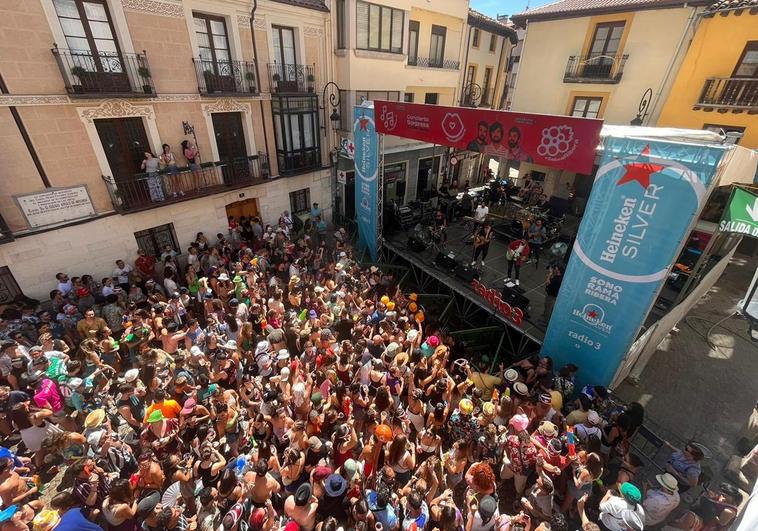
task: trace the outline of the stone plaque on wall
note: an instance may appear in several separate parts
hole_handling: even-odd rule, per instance
[[[18,195],[14,197],[30,226],[34,228],[43,227],[94,216],[95,212],[86,185],[48,189],[44,191],[30,194]]]

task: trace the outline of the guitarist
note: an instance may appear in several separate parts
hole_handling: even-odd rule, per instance
[[[519,277],[521,267],[527,260],[530,254],[530,250],[529,245],[525,237],[519,239],[512,242],[508,247],[506,252],[506,256],[508,267],[506,282],[507,282],[513,278],[516,286],[520,286]],[[511,276],[514,268],[515,265],[515,278]]]
[[[484,267],[484,261],[487,256],[490,244],[494,235],[490,220],[485,220],[482,225],[475,234],[474,239],[474,252],[473,259],[471,266],[475,266],[477,260],[481,255],[480,266]]]

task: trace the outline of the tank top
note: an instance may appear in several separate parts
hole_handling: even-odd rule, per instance
[[[215,487],[220,477],[220,471],[215,474],[212,473],[212,463],[208,468],[204,468],[201,463],[198,467],[198,476],[203,482],[204,487]]]

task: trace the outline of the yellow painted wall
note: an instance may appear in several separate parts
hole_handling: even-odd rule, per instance
[[[662,126],[667,126],[700,129],[705,124],[713,124],[745,127],[744,137],[740,140],[740,145],[751,148],[758,148],[758,114],[693,110],[693,106],[699,98],[705,81],[708,77],[730,77],[740,57],[747,41],[758,40],[758,15],[750,15],[747,10],[739,16],[733,14],[702,19],[669,95],[664,104],[658,124]]]
[[[625,38],[623,53],[629,55],[619,84],[583,83],[564,83],[563,78],[569,55],[580,55],[592,34],[596,17],[583,17],[530,23],[521,59],[512,106],[513,111],[565,114],[572,91],[609,93],[608,100],[605,104],[604,120],[611,124],[628,124],[636,115],[640,99],[648,87],[658,90],[668,69],[693,8],[675,8],[635,12]],[[621,13],[616,16],[603,16],[602,21],[627,19],[628,14]]]

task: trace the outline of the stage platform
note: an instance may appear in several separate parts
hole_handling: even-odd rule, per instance
[[[447,226],[447,241],[444,245],[427,247],[421,251],[415,251],[408,247],[408,239],[413,233],[413,229],[406,231],[398,228],[389,233],[383,233],[385,245],[391,250],[424,269],[443,283],[477,304],[485,308],[490,306],[485,300],[473,291],[471,284],[435,262],[439,251],[446,255],[452,251],[458,263],[471,264],[473,257],[473,246],[471,242],[471,225],[459,220]],[[545,248],[539,261],[532,259],[521,268],[519,292],[530,301],[528,311],[520,326],[498,315],[501,322],[518,330],[539,343],[543,341],[547,324],[542,319],[544,307],[547,266],[550,261],[549,250]],[[479,280],[488,288],[494,288],[499,292],[503,289],[507,275],[506,249],[510,241],[503,234],[497,234],[490,245],[488,255],[482,268],[477,261],[476,268],[479,273]],[[568,241],[570,236],[566,231],[576,230],[577,220],[570,220],[564,228],[562,240]],[[501,220],[493,220],[495,225]]]

